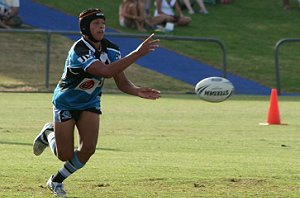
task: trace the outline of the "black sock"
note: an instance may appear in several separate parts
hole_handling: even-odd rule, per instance
[[[45,133],[41,134],[43,135],[43,141],[44,139],[47,143],[48,141],[47,134]]]
[[[61,172],[57,172],[57,174],[53,176],[52,181],[52,182],[56,182],[61,183],[65,180],[65,177],[61,174],[59,173]]]

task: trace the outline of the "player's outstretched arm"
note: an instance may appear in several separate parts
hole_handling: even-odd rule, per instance
[[[139,87],[135,85],[128,79],[127,78],[124,72],[120,72],[120,73],[114,76],[114,79],[118,88],[123,92],[128,94],[138,96],[145,99],[150,99],[154,100],[160,98],[160,91],[151,88],[145,87]]]
[[[140,58],[150,52],[155,51],[155,49],[159,47],[160,40],[158,39],[154,39],[154,34],[151,34],[148,38],[143,41],[137,48],[125,57],[117,61],[110,64],[106,65],[100,61],[97,61],[92,64],[87,70],[87,72],[93,75],[101,76],[105,78],[110,78],[123,71],[133,63]]]
[[[145,99],[150,99],[154,100],[160,98],[161,96],[160,91],[150,88],[146,87],[141,87],[137,89],[137,96],[138,96]]]

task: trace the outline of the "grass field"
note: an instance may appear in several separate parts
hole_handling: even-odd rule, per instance
[[[281,121],[287,125],[260,126],[259,123],[266,121],[269,102],[269,98],[261,96],[234,96],[226,102],[214,104],[202,101],[192,95],[169,95],[163,94],[162,98],[156,101],[149,101],[125,95],[115,94],[103,94],[103,111],[100,136],[96,153],[85,167],[65,181],[65,187],[70,197],[179,197],[295,197],[300,197],[300,156],[299,129],[300,105],[298,97],[279,97],[279,104],[281,116]],[[51,153],[49,149],[39,157],[32,155],[32,142],[44,123],[52,119],[51,106],[51,94],[9,93],[0,93],[1,118],[0,123],[0,147],[2,151],[0,155],[0,197],[52,197],[45,184],[49,176],[57,171],[63,165]]]
[[[100,197],[115,198],[166,197],[170,198],[215,197],[259,197],[266,198],[283,197],[300,198],[300,132],[300,106],[300,97],[279,97],[281,122],[288,125],[260,126],[267,119],[269,97],[261,96],[234,96],[227,101],[215,104],[202,101],[191,94],[168,94],[172,92],[180,93],[193,92],[193,85],[189,85],[135,65],[125,71],[130,79],[138,85],[148,85],[162,91],[162,98],[156,101],[148,101],[130,96],[111,92],[116,87],[110,79],[105,82],[102,109],[100,136],[96,153],[85,167],[65,181],[65,188],[70,197]],[[290,11],[281,10],[281,1],[268,0],[262,1],[239,0],[228,6],[208,5],[210,14],[206,16],[198,15],[193,16],[193,23],[185,28],[177,28],[173,34],[183,36],[216,37],[224,41],[228,51],[228,71],[255,80],[270,87],[276,84],[274,78],[273,47],[278,39],[285,37],[296,37],[300,35],[299,16],[300,11],[294,0]],[[32,155],[32,141],[45,123],[52,120],[51,93],[10,93],[0,92],[0,150],[0,197],[53,197],[46,187],[48,177],[62,167],[63,163],[57,160],[48,149],[39,157]],[[43,91],[45,38],[39,35],[3,34],[0,38],[0,90]],[[282,60],[282,81],[283,91],[299,92],[299,44],[285,46],[280,53]],[[117,19],[117,10],[118,1],[83,1],[35,0],[77,16],[84,7],[98,6],[102,8],[110,19]],[[191,47],[191,43],[175,43],[163,41],[163,45],[173,49],[182,49],[186,55],[199,59],[216,67],[221,67],[218,48],[204,44]],[[73,42],[61,36],[54,36],[50,72],[50,90],[54,87],[61,75],[66,52]],[[117,20],[108,20],[108,26],[126,32],[137,33],[118,27]],[[23,46],[31,46],[25,50]],[[8,50],[13,56],[7,55]]]

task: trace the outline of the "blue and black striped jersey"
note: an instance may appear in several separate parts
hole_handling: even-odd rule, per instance
[[[100,61],[106,64],[109,64],[121,58],[121,54],[118,46],[106,39],[102,39],[101,44],[101,52],[97,51],[89,42],[82,37],[82,38],[75,42],[71,48],[66,59],[64,68],[64,72],[61,78],[54,91],[53,98],[53,103],[55,107],[61,110],[82,110],[91,108],[95,108],[100,110],[100,99],[102,91],[102,87],[104,82],[104,78],[100,76],[95,76],[88,73],[86,71],[89,66],[96,61]]]

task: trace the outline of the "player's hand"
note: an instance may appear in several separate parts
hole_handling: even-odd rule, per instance
[[[138,88],[138,90],[137,95],[142,98],[146,99],[150,99],[154,100],[160,98],[161,94],[160,96],[160,91],[150,88],[144,87],[140,88]]]
[[[158,39],[156,39],[152,38],[156,35],[152,34],[148,37],[148,38],[143,41],[135,51],[135,52],[139,53],[140,56],[143,56],[152,51],[156,51],[154,50],[159,47],[160,40]]]

